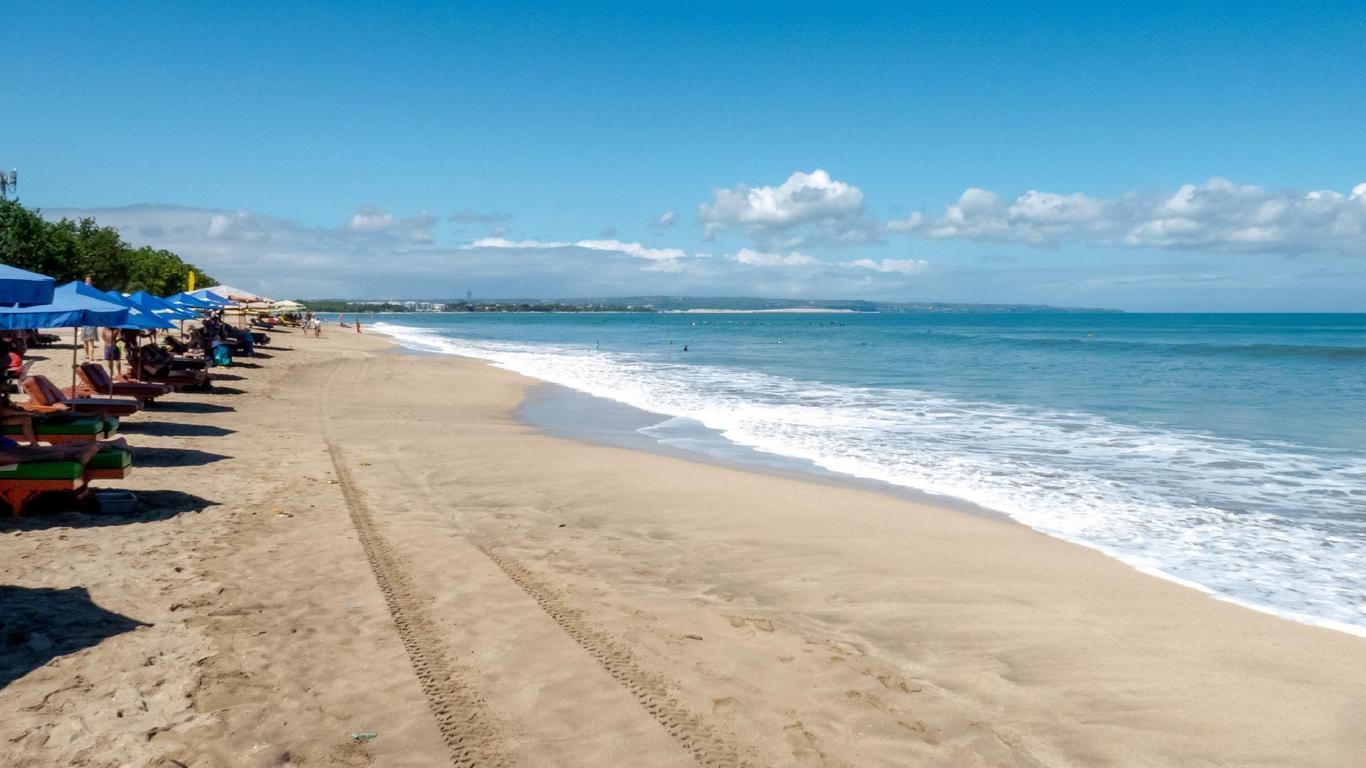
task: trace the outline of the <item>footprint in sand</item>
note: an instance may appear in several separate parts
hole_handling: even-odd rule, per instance
[[[762,618],[754,618],[738,616],[726,616],[732,627],[739,629],[748,625],[765,632],[775,632],[775,626],[770,620]]]

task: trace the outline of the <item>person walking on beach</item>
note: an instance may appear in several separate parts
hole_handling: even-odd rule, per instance
[[[120,350],[121,336],[114,328],[101,328],[99,332],[103,347],[103,359],[110,369],[111,375],[117,377],[122,375],[122,367]]]
[[[95,344],[99,337],[98,327],[94,326],[83,326],[80,330],[80,337],[84,350],[84,360],[88,362],[95,358]]]
[[[356,333],[361,334],[361,323],[358,318],[355,322],[355,329]]]

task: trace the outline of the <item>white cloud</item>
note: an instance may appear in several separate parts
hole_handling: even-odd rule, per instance
[[[755,187],[739,184],[733,188],[714,190],[713,202],[699,205],[698,216],[708,237],[727,231],[743,231],[767,246],[824,242],[840,244],[870,243],[877,241],[877,222],[866,217],[863,195],[857,186],[832,179],[826,171],[818,169],[810,173],[796,172],[780,185]]]
[[[500,237],[490,237],[477,239],[462,247],[462,249],[487,248],[516,249],[546,249],[567,247],[573,244],[568,242],[542,241],[528,239],[517,241],[510,240]]]
[[[886,259],[876,260],[864,258],[846,262],[845,266],[867,269],[885,273],[895,273],[905,275],[915,274],[925,270],[929,266],[927,262],[922,260],[908,259],[901,260],[895,259]]]
[[[432,242],[432,230],[436,222],[436,218],[425,212],[406,218],[400,218],[373,205],[362,205],[346,220],[345,228],[359,232],[390,233],[415,242]]]
[[[363,231],[380,231],[388,229],[393,226],[395,219],[391,214],[373,206],[362,206],[350,218],[347,223],[348,228]]]
[[[502,236],[507,232],[512,218],[511,214],[499,212],[481,212],[469,207],[467,207],[447,215],[446,220],[459,226],[470,225],[476,225],[481,226],[493,236]]]
[[[772,267],[810,266],[820,263],[817,259],[795,251],[785,254],[763,252],[750,249],[742,249],[732,257],[736,262],[752,266]]]
[[[403,217],[369,209],[356,211],[367,219],[364,226],[353,226],[349,217],[330,227],[319,227],[247,210],[202,209],[161,205],[142,205],[117,208],[43,210],[48,219],[94,217],[100,225],[116,227],[129,243],[171,249],[221,281],[274,297],[445,298],[463,296],[467,289],[482,297],[595,297],[653,294],[896,298],[910,277],[901,269],[853,269],[794,250],[771,251],[745,249],[723,256],[611,239],[545,240],[489,236],[445,248],[415,240],[402,225]]]
[[[530,240],[512,241],[501,238],[481,238],[461,247],[465,249],[480,248],[523,249],[552,249],[574,247],[591,250],[617,252],[636,258],[658,261],[666,261],[687,258],[686,252],[676,248],[649,248],[639,243],[602,239],[585,239],[571,242]]]
[[[1186,250],[1293,252],[1325,251],[1366,253],[1366,184],[1356,185],[1348,195],[1331,190],[1306,192],[1276,191],[1216,178],[1199,185],[1188,184],[1167,195],[1132,193],[1112,198],[1030,191],[1008,202],[992,191],[970,187],[941,216],[918,218],[916,214],[889,224],[887,229],[943,239],[961,239],[1050,245],[1076,240],[1094,244]]]
[[[511,218],[511,214],[496,212],[479,212],[469,206],[446,216],[448,221],[456,223],[475,223],[491,225],[507,223]]]
[[[923,222],[923,215],[918,212],[912,212],[906,217],[899,219],[894,219],[888,222],[887,229],[893,232],[912,232],[920,228]]]

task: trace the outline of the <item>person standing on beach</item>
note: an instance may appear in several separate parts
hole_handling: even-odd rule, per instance
[[[361,323],[358,318],[355,322],[355,327],[356,333],[361,334]]]
[[[99,329],[95,326],[83,326],[80,330],[80,337],[84,350],[84,360],[88,362],[94,359],[95,355],[95,344],[99,337]]]
[[[121,342],[120,335],[114,328],[101,328],[99,332],[103,347],[103,359],[110,369],[111,375],[116,377],[122,375],[122,367],[119,343]]]

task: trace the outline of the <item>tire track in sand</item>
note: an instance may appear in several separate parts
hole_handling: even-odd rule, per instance
[[[632,653],[604,633],[591,627],[580,610],[569,607],[556,597],[552,589],[532,573],[512,560],[499,555],[488,541],[473,541],[475,545],[544,610],[547,615],[591,656],[622,686],[637,699],[641,706],[681,744],[700,764],[709,768],[730,768],[750,765],[740,760],[737,749],[715,733],[702,717],[688,711],[685,706],[669,695],[666,683],[659,677],[646,672],[639,666]]]
[[[379,533],[337,446],[328,439],[327,446],[352,522],[397,631],[431,710],[442,738],[449,748],[452,764],[460,768],[483,766],[502,768],[512,765],[501,750],[501,741],[495,727],[489,720],[483,701],[463,679],[469,671],[448,659],[441,650],[441,637],[418,602],[410,580],[399,564],[392,549]]]

